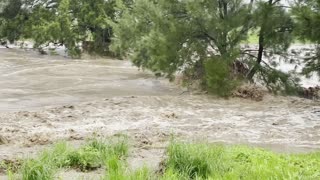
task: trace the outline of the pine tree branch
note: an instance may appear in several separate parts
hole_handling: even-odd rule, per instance
[[[275,0],[275,1],[271,3],[271,5],[275,5],[277,3],[281,1],[282,0]]]
[[[256,59],[258,57],[254,55],[249,53],[244,52],[240,53],[243,55],[247,55]]]
[[[283,5],[277,5],[279,6],[274,6],[276,7],[283,8],[292,9],[292,7]]]
[[[243,52],[251,52],[256,51],[257,52],[259,50],[255,49],[244,49]]]

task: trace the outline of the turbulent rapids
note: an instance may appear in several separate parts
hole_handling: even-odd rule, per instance
[[[58,56],[41,56],[31,51],[28,52],[14,49],[0,49],[0,139],[0,160],[13,158],[26,155],[46,145],[62,140],[73,142],[81,141],[93,135],[112,136],[120,133],[127,134],[140,144],[136,148],[131,164],[146,162],[156,165],[160,161],[163,149],[169,140],[171,135],[184,139],[233,144],[245,144],[258,146],[282,152],[306,152],[315,150],[320,147],[320,107],[319,102],[293,97],[276,97],[268,95],[260,102],[233,98],[228,100],[215,98],[205,95],[194,95],[183,93],[183,90],[163,79],[156,79],[153,75],[146,72],[142,72],[135,68],[127,61],[86,58],[82,60],[73,60]],[[142,147],[146,144],[152,144],[152,148],[146,150]],[[140,161],[142,153],[145,161]]]

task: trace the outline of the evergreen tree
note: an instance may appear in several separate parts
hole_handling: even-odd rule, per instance
[[[118,52],[126,52],[138,67],[150,69],[157,74],[162,74],[172,79],[174,78],[175,72],[180,71],[184,72],[190,80],[194,78],[203,80],[202,84],[210,90],[226,95],[230,92],[223,88],[226,84],[229,89],[233,89],[228,84],[234,84],[232,77],[230,75],[230,67],[240,52],[239,43],[246,38],[251,25],[250,4],[246,4],[239,0],[192,0],[188,1],[170,0],[160,0],[156,1],[138,0],[130,7],[120,6],[122,14],[121,18],[114,24],[115,35],[113,49]],[[215,70],[222,72],[215,74]],[[215,68],[213,67],[222,66],[222,68]]]
[[[247,76],[249,80],[253,81],[253,77],[257,74],[257,79],[261,80],[270,91],[275,92],[285,92],[286,94],[295,93],[299,88],[298,79],[293,76],[289,73],[285,73],[280,71],[269,65],[270,63],[264,59],[271,57],[264,57],[264,54],[271,54],[271,56],[278,55],[285,56],[287,50],[291,44],[293,39],[293,21],[288,11],[281,4],[281,0],[269,0],[265,1],[261,0],[255,4],[255,9],[253,13],[253,21],[255,25],[253,27],[253,31],[258,33],[259,40],[258,45],[257,53],[253,55],[257,55],[253,60],[252,66]]]
[[[0,39],[2,39],[2,41],[8,41],[13,42],[13,41],[18,39],[22,33],[23,25],[23,21],[25,21],[25,13],[27,12],[22,11],[22,1],[20,0],[0,0]]]
[[[109,1],[101,0],[90,1],[86,0],[72,0],[72,4],[71,9],[73,17],[76,21],[76,30],[81,36],[81,42],[92,42],[86,50],[90,53],[96,53],[102,55],[107,55],[109,52],[109,47],[113,33],[112,29],[109,22],[113,22],[116,14],[115,3],[117,2],[114,0],[107,0]]]
[[[295,5],[292,11],[296,21],[296,26],[295,30],[296,34],[300,37],[301,40],[306,41],[306,40],[316,44],[316,53],[314,57],[305,59],[306,63],[306,65],[303,71],[303,74],[308,75],[309,75],[314,72],[318,73],[319,77],[320,75],[320,1],[318,0],[298,0]]]
[[[105,55],[109,53],[109,46],[111,41],[111,37],[113,33],[110,23],[114,21],[116,14],[116,0],[97,0],[93,1],[85,0],[12,0],[5,8],[1,20],[2,21],[0,38],[6,38],[12,41],[21,38],[29,38],[35,41],[34,47],[39,48],[50,43],[53,43],[65,46],[70,56],[75,57],[79,57],[81,54],[79,45],[89,43],[87,51],[91,53],[95,53],[101,55]],[[128,0],[124,1],[127,2],[131,2]]]
[[[285,12],[287,11],[278,3],[282,0],[270,0],[266,1],[257,1],[257,7],[254,13],[254,18],[255,28],[258,32],[259,40],[258,44],[259,46],[258,51],[258,55],[255,66],[253,67],[248,75],[248,79],[252,79],[261,63],[263,59],[263,55],[266,49],[271,50],[273,54],[281,53],[286,52],[290,45],[293,39],[291,33],[293,30],[293,23],[289,13]]]

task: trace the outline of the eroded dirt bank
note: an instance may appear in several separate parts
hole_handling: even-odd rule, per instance
[[[130,163],[134,166],[139,166],[145,162],[155,166],[160,162],[164,149],[172,134],[184,140],[191,140],[237,144],[246,144],[260,146],[280,152],[309,152],[320,148],[320,103],[299,98],[267,96],[262,102],[256,102],[240,99],[224,100],[202,95],[195,95],[181,94],[182,90],[160,79],[155,79],[151,74],[140,72],[125,61],[99,60],[85,60],[77,61],[65,59],[60,57],[38,56],[31,52],[25,52],[17,50],[8,50],[0,49],[0,135],[4,141],[0,146],[0,160],[27,156],[54,142],[66,140],[76,144],[93,135],[112,136],[120,133],[127,134],[133,141],[134,146]]]

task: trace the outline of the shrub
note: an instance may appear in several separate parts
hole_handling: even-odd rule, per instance
[[[230,62],[228,59],[223,59],[225,58],[221,57],[216,56],[205,63],[206,80],[208,91],[223,97],[230,96],[232,91],[236,88],[239,84],[238,80],[234,77],[232,77]]]

